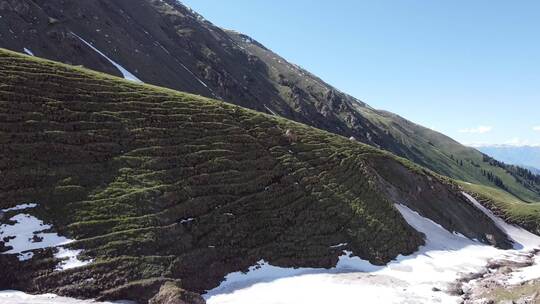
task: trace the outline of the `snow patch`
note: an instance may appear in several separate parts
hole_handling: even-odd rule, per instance
[[[16,211],[29,209],[37,207],[38,205],[34,203],[29,203],[25,204],[21,204],[14,207],[5,209],[1,209],[0,211],[5,212]]]
[[[338,272],[350,271],[371,272],[379,270],[383,267],[381,266],[377,266],[372,264],[368,261],[355,256],[354,256],[352,252],[345,250],[339,258],[338,262],[335,268]]]
[[[35,56],[33,52],[30,50],[26,48],[23,49],[25,53],[31,56]]]
[[[265,109],[269,111],[272,115],[277,116],[279,116],[265,104],[264,105]]]
[[[518,250],[521,249],[532,249],[540,245],[540,236],[535,235],[520,227],[508,224],[505,221],[498,217],[489,210],[482,205],[474,198],[470,195],[464,192],[462,192],[465,197],[476,207],[489,217],[494,223],[514,241],[514,249]]]
[[[36,217],[22,213],[9,218],[16,223],[12,225],[6,224],[0,225],[0,236],[9,240],[4,245],[14,247],[4,254],[17,254],[31,250],[52,247],[69,243],[70,240],[64,237],[59,236],[55,233],[49,233],[43,232],[53,227],[44,223]]]
[[[135,302],[123,300],[119,301],[107,302],[98,302],[91,300],[80,300],[73,298],[63,297],[53,294],[31,295],[23,292],[12,290],[4,290],[0,292],[0,303],[5,304],[52,304],[50,303],[59,304],[125,304],[136,304]]]
[[[20,253],[18,257],[20,261],[26,261],[32,259],[34,255],[33,252],[27,252],[23,253]]]
[[[204,296],[209,304],[273,304],[278,303],[283,304],[310,303],[314,304],[333,303],[358,303],[358,299],[366,303],[456,303],[460,298],[437,290],[445,290],[448,284],[453,282],[463,273],[476,272],[484,268],[490,259],[510,254],[520,254],[517,250],[504,251],[467,238],[458,233],[448,231],[438,224],[403,205],[396,205],[396,208],[412,227],[425,235],[425,244],[412,256],[400,256],[385,266],[377,266],[352,255],[348,250],[344,252],[335,268],[329,269],[297,268],[284,268],[273,266],[264,261],[260,261],[245,273],[237,272],[229,274],[217,288],[208,291]],[[530,278],[536,270],[532,269],[522,273],[523,277]],[[536,239],[534,235],[525,236],[520,230],[519,235]],[[510,231],[516,239],[515,231]]]
[[[64,260],[57,265],[56,270],[65,270],[84,266],[89,264],[89,261],[82,261],[78,259],[78,255],[82,253],[82,250],[75,250],[69,249],[62,247],[58,247],[58,251],[55,255],[55,257]]]
[[[186,67],[183,63],[179,62],[180,65],[189,73],[202,85],[204,86],[204,87],[209,89],[209,86],[192,72],[191,70]]]
[[[57,270],[63,270],[86,265],[92,261],[81,261],[76,258],[83,251],[79,250],[72,250],[62,247],[75,241],[51,232],[45,232],[52,228],[52,226],[44,223],[43,221],[29,214],[23,213],[18,213],[10,218],[9,221],[15,224],[4,224],[0,225],[0,239],[5,239],[4,246],[9,246],[13,248],[0,254],[18,254],[19,261],[25,261],[31,259],[34,255],[32,251],[38,249],[42,249],[54,247],[58,250],[54,257],[60,259],[66,259],[57,266]],[[37,207],[37,204],[22,204],[15,207],[1,210],[4,212],[17,212]]]
[[[71,34],[78,38],[78,39],[96,52],[107,60],[121,72],[124,78],[131,81],[138,82],[142,83],[142,81],[122,66],[111,59],[102,52],[96,48],[90,43],[83,39],[83,38],[72,32],[71,33]]]
[[[180,221],[180,225],[181,224],[189,223],[195,220],[194,218],[189,218],[185,219],[183,219]]]

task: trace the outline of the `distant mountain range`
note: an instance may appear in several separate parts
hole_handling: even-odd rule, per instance
[[[522,146],[500,145],[494,145],[492,146],[487,146],[477,147],[480,151],[500,161],[510,164],[522,166],[527,168],[537,174],[540,174],[540,146]]]

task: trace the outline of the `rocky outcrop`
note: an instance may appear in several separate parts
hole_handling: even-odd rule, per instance
[[[374,167],[379,168],[375,174],[379,177],[381,186],[380,191],[384,193],[396,204],[404,204],[424,216],[443,226],[446,230],[459,233],[471,239],[476,239],[495,246],[506,249],[512,248],[512,244],[504,233],[480,210],[471,205],[467,199],[461,194],[459,186],[448,179],[441,183],[439,178],[432,172],[424,169],[423,174],[413,176],[409,174],[410,167],[400,163],[386,163],[384,158],[375,157],[371,159]]]
[[[158,293],[151,299],[150,298],[149,304],[204,304],[206,303],[200,295],[196,294],[186,291],[179,287],[176,283],[172,282],[168,282],[163,284]]]
[[[477,272],[464,274],[455,282],[450,284],[445,291],[455,296],[460,296],[462,303],[467,304],[492,303],[495,304],[518,303],[523,304],[536,304],[540,299],[538,291],[540,287],[540,280],[527,280],[520,282],[512,282],[510,279],[513,275],[535,264],[535,260],[538,261],[537,255],[540,253],[540,249],[534,249],[527,252],[515,252],[488,262],[486,267]]]

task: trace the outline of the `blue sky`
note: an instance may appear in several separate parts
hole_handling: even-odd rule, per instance
[[[443,1],[421,0],[379,0],[375,1],[341,0],[330,1],[288,0],[265,1],[261,0],[188,0],[184,2],[216,25],[246,33],[287,59],[302,66],[338,88],[360,99],[374,107],[391,111],[415,122],[442,132],[463,143],[506,144],[540,144],[540,1],[464,0]]]

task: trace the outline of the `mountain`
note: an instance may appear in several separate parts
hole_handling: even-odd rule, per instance
[[[237,32],[221,29],[177,1],[171,0],[89,0],[85,1],[63,0],[0,0],[0,47],[74,65],[81,65],[94,70],[217,99],[289,119],[360,141],[403,157],[443,175],[473,183],[501,188],[528,202],[540,201],[540,183],[515,170],[487,160],[481,152],[463,145],[441,134],[413,123],[391,113],[374,109],[361,101],[340,91],[309,72],[287,61],[250,37]]]
[[[49,292],[82,298],[121,299],[158,303],[160,298],[171,294],[188,303],[203,303],[199,294],[218,285],[228,273],[246,270],[261,259],[282,267],[333,267],[345,250],[376,265],[384,264],[400,255],[412,254],[425,242],[422,234],[409,225],[394,206],[402,204],[457,234],[505,248],[512,247],[508,237],[490,218],[467,200],[454,182],[399,157],[353,140],[279,117],[263,114],[224,102],[125,80],[88,70],[0,50],[0,168],[3,178],[0,188],[0,264],[0,289],[17,289],[35,293]]]
[[[478,151],[479,150],[488,155],[498,160],[509,164],[521,166],[528,168],[535,173],[540,174],[540,146],[521,146],[499,145],[493,145],[491,146],[484,146],[478,147]]]

